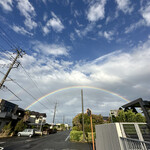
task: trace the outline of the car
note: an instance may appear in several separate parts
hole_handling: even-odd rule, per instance
[[[35,135],[35,130],[33,129],[25,129],[24,131],[20,132],[18,132],[18,136],[27,136],[31,137]]]

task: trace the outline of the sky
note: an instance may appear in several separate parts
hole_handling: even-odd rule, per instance
[[[128,0],[55,0],[0,0],[0,71],[6,73],[11,62],[16,55],[16,48],[24,50],[25,54],[17,60],[21,65],[17,68],[12,69],[9,76],[11,78],[27,91],[26,92],[8,78],[4,85],[8,87],[0,90],[0,97],[15,103],[24,109],[42,96],[60,89],[67,88],[66,90],[61,90],[50,95],[30,107],[30,110],[38,111],[47,113],[47,121],[52,123],[55,103],[57,102],[56,122],[62,122],[65,116],[65,122],[70,122],[75,115],[81,112],[81,89],[83,89],[84,105],[84,110],[90,108],[93,113],[108,116],[111,109],[117,109],[128,102],[112,93],[115,93],[131,101],[141,97],[145,100],[150,100],[150,69],[149,65],[150,55],[150,2],[147,0],[134,1]],[[19,99],[7,90],[13,91],[22,101],[16,101]],[[0,72],[0,81],[5,76]],[[78,86],[78,88],[68,88],[66,87]],[[98,90],[94,88],[99,88],[105,90]],[[105,92],[106,90],[110,92]]]

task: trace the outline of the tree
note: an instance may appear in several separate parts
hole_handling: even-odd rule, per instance
[[[26,110],[25,113],[23,120],[23,122],[25,122],[29,119],[30,115],[30,111],[28,110]]]
[[[115,118],[115,116],[112,116],[113,123],[114,122],[145,122],[145,117],[141,115],[143,114],[138,113],[135,113],[131,110],[133,109],[126,111],[126,112],[123,110],[119,110],[118,114]]]
[[[12,126],[10,121],[9,124],[4,126],[2,130],[2,134],[5,136],[8,136],[12,131]]]
[[[72,124],[73,122],[73,128],[77,130],[78,131],[82,131],[82,114],[81,113],[77,115],[73,118]],[[95,126],[96,124],[100,124],[104,123],[103,118],[101,115],[96,115],[92,114],[92,119],[94,130],[95,132]],[[90,121],[90,117],[86,114],[84,114],[84,126],[85,132],[91,132]]]
[[[18,122],[16,125],[14,130],[15,132],[16,133],[22,131],[27,127],[25,123],[24,124],[23,120],[21,120],[19,121]]]
[[[136,121],[137,122],[146,122],[146,120],[144,116],[141,115],[143,114],[138,113],[135,115]]]

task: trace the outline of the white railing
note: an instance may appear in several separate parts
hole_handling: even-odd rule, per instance
[[[122,142],[122,145],[124,146],[122,146],[124,150],[150,150],[150,142],[144,141],[140,141],[135,139],[127,138],[120,137]]]

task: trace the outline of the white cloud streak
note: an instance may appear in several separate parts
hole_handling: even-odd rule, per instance
[[[11,0],[0,0],[0,4],[4,10],[8,11],[12,11],[13,3],[13,1]]]
[[[103,32],[101,31],[97,34],[99,34],[99,36],[103,37],[110,41],[111,40],[113,40],[114,32],[115,31],[105,31]]]
[[[16,33],[20,33],[24,35],[28,35],[32,36],[33,34],[29,32],[22,27],[14,25],[13,24],[12,28]]]
[[[128,27],[125,28],[125,33],[129,33],[133,31],[134,30],[135,30],[140,27],[144,25],[145,25],[145,21],[142,19],[137,22],[132,24]]]
[[[65,45],[50,44],[44,43],[37,41],[36,42],[32,42],[33,46],[33,49],[40,53],[42,53],[46,55],[52,55],[57,57],[60,56],[67,56],[69,55],[68,51],[69,53],[69,48],[64,46]]]
[[[131,4],[130,0],[116,0],[118,9],[124,12],[125,13],[131,13],[133,10],[133,6],[131,6]]]
[[[32,5],[28,0],[17,0],[18,4],[17,3],[17,7],[21,13],[25,18],[24,24],[31,30],[32,30],[32,29],[37,27],[37,23],[32,19],[36,16],[36,13],[33,6]]]
[[[49,33],[51,28],[55,31],[58,32],[60,32],[65,28],[61,21],[54,13],[55,12],[51,12],[51,14],[53,18],[52,18],[47,21],[46,26],[43,27],[43,31],[45,35]]]
[[[146,22],[146,25],[149,26],[150,26],[150,2],[148,3],[147,4],[143,9],[142,7],[141,12],[142,16]]]
[[[99,19],[103,19],[105,15],[105,8],[106,0],[100,0],[100,1],[93,4],[92,3],[87,13],[87,18],[88,20],[93,22],[94,21],[98,21]]]

